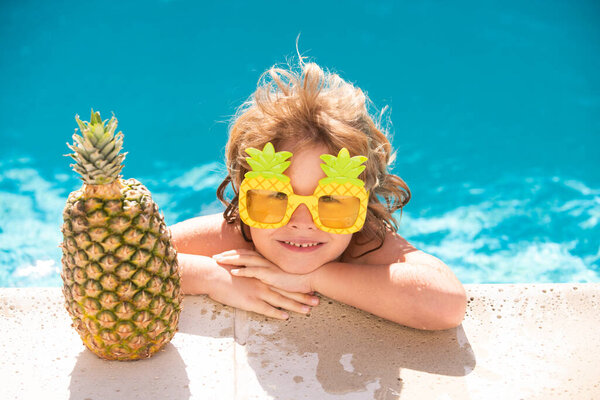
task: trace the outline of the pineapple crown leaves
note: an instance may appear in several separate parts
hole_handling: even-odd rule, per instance
[[[102,121],[99,113],[92,109],[90,122],[80,120],[77,114],[75,118],[82,135],[77,135],[77,128],[73,136],[73,144],[66,144],[74,153],[65,155],[74,159],[76,163],[70,165],[75,171],[81,175],[81,179],[87,184],[98,185],[111,183],[119,179],[126,153],[121,153],[123,141],[123,133],[119,132],[115,135],[118,121],[113,113],[112,119]]]
[[[255,178],[260,176],[266,179],[275,178],[282,182],[287,183],[291,179],[282,173],[290,166],[290,161],[285,161],[292,156],[291,152],[285,151],[275,152],[274,148],[271,142],[267,142],[262,151],[255,148],[249,148],[245,149],[246,153],[251,156],[246,158],[246,160],[252,169],[252,171],[248,171],[245,175],[246,178]]]
[[[366,166],[361,164],[367,161],[368,158],[364,156],[358,156],[350,157],[348,150],[346,148],[342,148],[339,152],[337,157],[329,154],[324,154],[319,157],[326,163],[321,165],[321,167],[327,176],[319,181],[320,184],[324,185],[332,183],[344,184],[348,182],[360,187],[364,187],[364,182],[357,177],[365,170]]]

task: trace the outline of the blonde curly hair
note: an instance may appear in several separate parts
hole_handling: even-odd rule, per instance
[[[301,57],[299,70],[272,67],[260,76],[256,92],[239,107],[230,125],[228,141],[226,147],[226,162],[228,174],[217,190],[217,197],[226,207],[223,216],[228,223],[239,221],[242,234],[249,240],[244,230],[245,226],[239,217],[238,200],[239,188],[245,173],[251,169],[246,161],[245,148],[252,147],[262,149],[267,142],[271,142],[277,150],[283,142],[296,148],[324,143],[332,155],[337,154],[342,147],[346,147],[352,156],[361,155],[368,157],[366,168],[360,176],[370,194],[365,224],[362,230],[354,235],[353,240],[365,243],[379,238],[379,245],[367,252],[381,247],[387,230],[397,231],[399,225],[392,214],[407,204],[411,196],[409,188],[401,178],[387,172],[394,157],[391,145],[380,122],[375,123],[367,109],[373,105],[362,90],[343,80],[339,75],[324,70],[314,63],[304,63]],[[225,190],[230,183],[235,197],[230,200],[225,199]]]

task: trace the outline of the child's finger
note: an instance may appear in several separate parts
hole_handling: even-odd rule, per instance
[[[262,281],[266,278],[264,268],[244,267],[246,268],[236,268],[231,270],[230,272],[232,275],[240,277],[255,278]]]
[[[228,250],[224,252],[216,254],[212,256],[213,258],[218,257],[225,257],[234,255],[238,254],[243,255],[254,255],[258,254],[256,251],[248,249],[231,249],[233,250]]]
[[[229,271],[231,274],[237,277],[255,278],[266,284],[271,286],[275,284],[276,279],[271,270],[267,268],[261,267],[245,267],[243,268],[235,268]]]
[[[264,299],[266,301],[273,306],[280,307],[285,309],[303,314],[310,312],[310,307],[285,296],[275,291],[268,291]]]
[[[288,292],[284,290],[275,287],[271,287],[271,290],[275,291],[286,297],[294,300],[300,303],[312,306],[315,306],[319,304],[319,298],[315,296],[306,293]]]
[[[249,307],[249,310],[266,316],[268,317],[285,320],[289,318],[289,314],[284,311],[280,310],[276,308],[264,301],[258,301],[253,307]]]
[[[259,255],[232,255],[228,256],[223,256],[217,257],[213,256],[213,259],[219,263],[226,264],[243,266],[250,267],[274,267],[274,264],[267,260],[263,257]]]

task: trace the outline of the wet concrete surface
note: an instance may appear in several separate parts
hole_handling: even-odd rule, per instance
[[[287,399],[545,399],[552,398],[600,399],[600,369],[597,362],[600,354],[600,284],[540,284],[536,285],[466,285],[469,301],[464,324],[454,329],[432,332],[407,328],[326,298],[308,316],[293,314],[288,321],[279,321],[218,304],[204,296],[186,296],[178,332],[170,344],[150,359],[132,362],[104,361],[84,348],[63,306],[60,288],[0,289],[0,351],[5,355],[0,362],[0,373],[4,384],[3,399],[20,399]]]

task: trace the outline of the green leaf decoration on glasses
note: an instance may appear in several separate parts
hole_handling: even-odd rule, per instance
[[[364,156],[358,156],[350,157],[348,150],[346,148],[342,148],[339,152],[337,157],[329,154],[324,154],[319,157],[326,163],[321,165],[321,167],[327,176],[319,181],[320,184],[325,185],[332,183],[337,183],[342,185],[348,183],[361,187],[364,187],[364,182],[357,177],[365,170],[366,166],[361,164],[367,161],[368,158]]]
[[[253,178],[262,177],[265,179],[275,178],[285,183],[289,182],[290,178],[282,173],[290,166],[290,161],[285,161],[292,156],[292,153],[287,151],[275,152],[273,145],[269,141],[264,147],[262,151],[255,148],[249,148],[245,149],[246,153],[251,156],[246,158],[246,160],[252,169],[245,174],[245,178]]]

